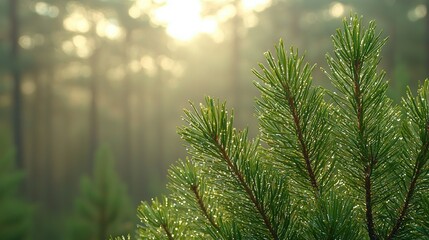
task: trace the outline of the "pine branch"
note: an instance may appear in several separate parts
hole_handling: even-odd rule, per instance
[[[170,211],[172,210],[169,199],[164,197],[162,202],[160,202],[156,199],[152,200],[152,204],[143,203],[138,209],[138,215],[141,221],[145,223],[145,227],[139,229],[140,235],[148,239],[157,239],[168,238],[169,240],[180,239],[180,236],[183,236],[183,228],[187,228],[185,223],[182,227],[175,222],[176,219]]]
[[[411,122],[404,124],[404,133],[403,135],[406,140],[413,143],[413,145],[421,145],[416,155],[410,183],[405,197],[394,225],[388,235],[387,239],[389,240],[394,239],[399,232],[404,223],[405,218],[409,215],[409,210],[413,202],[415,193],[418,187],[418,181],[422,179],[422,172],[429,159],[429,103],[427,102],[429,98],[429,82],[427,79],[423,85],[419,90],[418,96],[413,97],[409,88],[407,92],[407,98],[403,100],[404,108],[407,109],[407,116],[410,117]],[[419,138],[421,142],[413,141],[409,138]],[[411,160],[414,157],[407,154],[406,157]],[[412,133],[417,133],[420,132],[420,137]],[[406,147],[413,149],[411,145]],[[414,128],[416,130],[411,130],[410,128]]]
[[[368,156],[366,160],[364,157],[361,161],[366,162],[367,166],[365,166],[365,197],[366,213],[367,225],[368,233],[371,239],[378,239],[375,232],[373,219],[372,200],[372,193],[371,178],[372,170],[377,161],[372,156]],[[359,59],[355,59],[353,63],[353,80],[354,88],[353,86],[354,94],[355,106],[357,122],[357,126],[359,134],[359,139],[365,141],[365,134],[363,112],[362,96],[360,83],[361,79],[360,77],[362,64]],[[360,30],[354,30],[353,33],[356,34],[357,32],[357,36],[352,36],[353,39],[357,38],[359,39]],[[361,45],[356,45],[355,48]]]
[[[290,110],[292,114],[293,120],[295,126],[296,132],[300,146],[301,151],[305,162],[307,172],[316,197],[317,199],[319,192],[319,188],[311,162],[308,150],[308,147],[304,140],[303,133],[301,125],[301,121],[300,117],[297,112],[297,107],[294,99],[290,91],[290,89],[286,82],[282,83],[284,91],[287,97],[287,101],[289,105]]]
[[[208,209],[204,202],[203,201],[202,197],[199,192],[198,185],[193,185],[192,184],[191,189],[195,196],[195,198],[201,211],[203,214],[208,220],[213,227],[218,231],[220,231],[220,229],[216,222],[214,221],[213,217],[209,214]]]
[[[170,182],[168,186],[171,191],[179,204],[186,210],[195,210],[205,218],[216,231],[220,233],[220,227],[216,222],[212,214],[214,210],[214,202],[207,202],[204,196],[207,191],[203,183],[207,180],[198,174],[198,170],[194,164],[191,160],[187,159],[185,162],[181,161],[175,166],[171,168],[169,172],[169,176]],[[190,191],[190,195],[183,190]],[[210,204],[212,206],[209,208]]]
[[[332,149],[329,145],[330,128],[327,119],[327,105],[323,102],[322,90],[311,87],[311,72],[314,67],[303,63],[305,57],[298,57],[298,53],[292,49],[287,57],[282,40],[277,48],[276,46],[277,62],[269,52],[265,54],[269,67],[260,64],[262,74],[253,69],[254,74],[265,84],[254,83],[263,95],[258,102],[261,126],[267,135],[262,139],[284,158],[280,161],[292,170],[298,176],[305,178],[310,184],[312,192],[316,199],[320,196],[321,186],[326,187],[331,171],[327,156]],[[322,179],[326,182],[319,183]]]
[[[219,141],[219,136],[214,136],[213,140],[215,143],[219,151],[221,152],[223,160],[228,164],[228,166],[233,173],[236,178],[245,191],[248,197],[251,201],[263,220],[264,223],[270,233],[272,238],[276,240],[280,239],[273,227],[272,223],[271,223],[264,207],[260,201],[256,198],[251,188],[245,180],[243,175],[233,163],[231,159],[228,155],[225,148],[223,147]]]
[[[417,180],[421,172],[421,168],[419,168],[416,164],[416,166],[407,194],[404,202],[402,207],[401,208],[400,212],[395,224],[392,229],[387,238],[389,240],[393,239],[395,237],[403,223],[405,217],[408,213],[412,198],[416,189]],[[425,146],[425,151],[427,151],[429,146]]]
[[[369,236],[371,240],[375,240],[378,239],[375,232],[374,227],[373,217],[372,202],[372,197],[371,188],[372,190],[371,183],[371,171],[372,167],[368,166],[367,166],[365,170],[365,197],[366,215],[367,227]]]
[[[206,98],[206,107],[201,106],[200,112],[193,106],[194,113],[186,112],[187,120],[192,128],[187,127],[180,130],[182,137],[191,144],[192,147],[197,151],[196,154],[202,154],[222,160],[226,165],[228,170],[232,175],[238,184],[252,204],[270,235],[272,239],[279,239],[278,234],[269,218],[267,211],[261,201],[256,196],[250,185],[249,180],[244,174],[245,167],[239,168],[239,161],[249,161],[246,157],[256,152],[255,146],[250,145],[246,142],[247,136],[247,130],[237,133],[233,127],[233,116],[229,120],[226,113],[225,104],[220,105],[210,98]],[[205,147],[200,146],[209,146],[209,148]]]
[[[172,235],[172,234],[168,228],[169,227],[165,224],[161,224],[162,229],[164,230],[169,240],[174,240],[173,236]]]
[[[384,184],[388,184],[394,188],[395,186],[384,179],[394,179],[393,175],[395,171],[392,164],[398,152],[393,148],[398,138],[394,130],[397,129],[390,119],[398,119],[397,113],[391,106],[391,102],[386,95],[387,84],[383,81],[384,73],[378,75],[376,69],[379,62],[379,52],[385,41],[380,39],[380,35],[375,35],[375,24],[371,21],[367,30],[362,27],[361,19],[356,16],[351,16],[350,21],[344,21],[343,31],[337,29],[337,34],[333,38],[335,50],[335,59],[328,56],[327,58],[331,71],[328,75],[334,85],[343,95],[333,94],[334,101],[338,104],[339,109],[338,113],[341,120],[337,121],[346,129],[340,129],[344,133],[339,135],[339,142],[347,147],[344,152],[354,160],[348,165],[344,165],[345,172],[348,172],[349,183],[362,183],[357,185],[364,193],[365,216],[368,235],[371,240],[379,239],[375,226],[374,207],[378,207],[391,194]],[[359,169],[364,172],[358,174]]]

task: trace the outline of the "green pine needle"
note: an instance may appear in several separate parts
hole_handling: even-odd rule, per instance
[[[255,140],[249,140],[247,130],[235,130],[233,112],[226,109],[226,104],[208,97],[199,107],[191,103],[191,110],[185,110],[185,126],[179,128],[179,133],[188,145],[189,158],[180,161],[170,168],[168,187],[171,193],[160,201],[156,199],[139,207],[139,216],[143,224],[139,231],[139,237],[146,239],[399,239],[426,239],[429,232],[429,202],[427,198],[429,190],[429,80],[425,81],[414,97],[409,89],[401,106],[395,106],[386,93],[388,84],[384,79],[385,73],[378,69],[381,49],[386,41],[377,31],[374,21],[364,26],[360,17],[352,14],[349,19],[344,19],[342,29],[338,29],[332,38],[334,46],[333,55],[326,56],[330,71],[325,71],[335,88],[333,92],[312,85],[311,74],[315,66],[305,62],[305,58],[292,48],[287,52],[281,40],[274,56],[269,51],[265,55],[268,64],[259,64],[260,70],[252,70],[260,81],[254,83],[262,94],[256,103],[260,129],[260,135]]]

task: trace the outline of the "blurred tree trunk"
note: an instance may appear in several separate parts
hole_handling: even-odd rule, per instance
[[[132,171],[133,167],[132,155],[131,134],[132,120],[132,115],[130,103],[130,97],[132,93],[132,88],[129,70],[128,65],[129,59],[128,52],[131,46],[131,38],[132,30],[127,28],[124,42],[123,51],[123,62],[124,66],[125,74],[123,81],[123,94],[122,99],[123,121],[123,158],[122,160],[124,164],[122,164],[123,171],[123,175],[126,179],[128,184],[132,184],[133,175],[134,171]]]
[[[134,189],[130,189],[130,192],[136,193],[139,199],[143,199],[147,198],[147,183],[149,178],[148,174],[150,167],[149,159],[151,159],[148,153],[146,145],[148,144],[147,138],[148,132],[148,120],[147,107],[145,103],[147,103],[146,99],[148,94],[147,88],[148,90],[147,83],[148,77],[143,77],[143,81],[139,82],[139,88],[138,90],[139,94],[137,94],[138,100],[136,111],[137,131],[136,146],[136,155],[135,159],[139,159],[142,161],[137,161],[138,166],[132,170],[140,173],[138,174],[134,174],[133,182],[135,182]],[[143,173],[140,171],[143,170]]]
[[[47,72],[46,76],[45,89],[45,102],[44,104],[46,108],[45,112],[44,125],[45,123],[44,131],[44,135],[45,147],[44,182],[43,187],[45,190],[45,197],[44,202],[48,204],[47,207],[55,209],[56,204],[54,191],[53,170],[54,172],[53,151],[53,145],[58,143],[53,141],[54,124],[53,121],[54,115],[53,106],[54,100],[53,93],[53,89],[54,79],[55,79],[53,66],[48,66],[46,70]]]
[[[98,145],[98,105],[99,85],[99,81],[98,77],[99,71],[98,66],[100,51],[100,49],[96,48],[93,53],[89,60],[91,69],[90,92],[90,98],[89,121],[89,160],[88,164],[89,168],[88,168],[91,173],[93,168],[93,163],[97,149]]]
[[[240,95],[239,96],[240,91],[240,86],[239,82],[240,76],[240,44],[241,40],[240,35],[241,20],[240,11],[240,0],[235,0],[234,2],[234,6],[236,10],[236,13],[232,21],[232,55],[231,74],[232,78],[233,90],[235,94],[235,101],[238,106]]]
[[[34,97],[31,105],[32,113],[31,142],[30,153],[32,158],[27,167],[27,191],[32,201],[38,200],[42,191],[40,188],[41,186],[39,181],[35,181],[37,178],[37,174],[40,174],[41,170],[41,166],[40,162],[42,153],[42,149],[43,139],[40,137],[43,136],[42,131],[42,120],[41,116],[43,103],[42,100],[43,99],[41,90],[42,84],[41,74],[39,70],[35,70],[32,74],[33,74],[33,80],[35,88]]]
[[[11,52],[12,72],[11,72],[13,83],[13,91],[12,95],[13,103],[12,119],[13,127],[14,142],[16,163],[17,167],[21,169],[24,167],[23,160],[24,151],[23,153],[22,128],[22,105],[21,82],[21,76],[19,64],[19,46],[18,42],[19,38],[19,31],[18,8],[19,0],[9,0],[10,34],[11,48]]]
[[[240,57],[241,35],[241,25],[242,21],[241,10],[241,0],[234,0],[234,6],[236,13],[232,20],[232,34],[231,57],[231,62],[230,67],[231,75],[232,93],[234,105],[236,106],[236,109],[240,109],[242,95],[240,83],[241,83],[240,78],[241,78],[240,73]],[[237,115],[240,116],[240,113],[236,112]]]
[[[155,104],[155,122],[157,131],[155,136],[158,140],[156,145],[157,151],[157,165],[159,173],[159,178],[165,176],[166,170],[164,164],[164,158],[165,156],[164,151],[165,146],[164,131],[165,125],[164,110],[165,112],[164,105],[164,82],[163,69],[160,63],[158,61],[157,66],[158,69],[157,73],[158,73],[155,84],[154,88],[155,88],[154,94]]]

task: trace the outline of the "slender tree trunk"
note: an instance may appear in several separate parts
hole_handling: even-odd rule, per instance
[[[231,63],[230,65],[232,90],[233,98],[234,103],[237,110],[241,105],[241,101],[242,95],[240,83],[240,65],[241,67],[240,60],[240,55],[241,33],[241,21],[242,23],[241,14],[241,0],[234,0],[234,6],[236,10],[236,14],[232,20],[232,34],[231,57]],[[239,116],[241,115],[238,112],[235,113]]]
[[[137,94],[138,100],[137,109],[136,107],[137,123],[138,121],[137,128],[138,134],[136,140],[136,155],[136,159],[142,159],[147,161],[137,161],[138,165],[137,169],[143,169],[143,174],[134,174],[133,182],[142,184],[135,184],[136,189],[131,189],[131,191],[137,193],[139,197],[138,199],[145,199],[149,197],[147,191],[147,183],[149,178],[147,169],[150,169],[150,162],[146,160],[151,158],[148,153],[146,145],[148,142],[146,139],[148,133],[147,129],[149,129],[147,121],[147,111],[145,98],[149,92],[146,91],[147,87],[147,81],[140,81],[141,86],[139,89],[139,94]]]
[[[21,83],[21,76],[19,64],[19,47],[18,43],[19,33],[18,6],[19,0],[9,0],[10,31],[11,51],[12,72],[11,73],[13,81],[13,110],[12,117],[13,129],[15,152],[16,163],[17,167],[21,169],[24,168],[23,159],[24,154],[22,134],[22,106]]]
[[[42,151],[43,139],[41,139],[42,122],[43,122],[41,117],[43,102],[42,104],[43,99],[41,89],[42,84],[41,81],[41,76],[39,71],[35,71],[33,74],[33,79],[35,87],[34,98],[32,104],[32,117],[31,138],[31,147],[30,153],[32,157],[31,161],[27,167],[27,191],[31,200],[34,201],[39,200],[41,192],[40,178],[38,178],[37,174],[40,174],[40,162]]]
[[[166,170],[164,164],[165,153],[164,152],[165,148],[164,127],[165,129],[164,108],[164,88],[163,69],[158,62],[158,74],[157,81],[155,84],[155,96],[154,94],[156,106],[155,110],[156,112],[155,124],[157,125],[156,137],[158,139],[156,147],[158,152],[157,153],[157,159],[158,159],[157,163],[159,174],[159,176],[165,176]]]
[[[91,71],[92,71],[90,85],[90,94],[91,100],[90,98],[89,121],[89,163],[89,172],[92,172],[94,159],[95,159],[95,155],[98,145],[98,103],[99,89],[98,76],[99,72],[98,65],[100,50],[96,49],[90,59]]]
[[[50,209],[55,210],[56,204],[56,195],[55,193],[53,173],[55,171],[54,167],[53,156],[53,150],[56,148],[52,146],[56,143],[53,140],[54,124],[53,120],[54,116],[54,111],[53,106],[54,102],[53,95],[54,74],[54,70],[52,66],[48,66],[47,71],[45,86],[45,103],[46,109],[44,122],[45,126],[44,128],[45,152],[45,163],[44,170],[45,168],[44,180],[45,178],[44,186],[46,193],[44,201]]]
[[[65,209],[72,204],[72,200],[74,196],[73,191],[69,191],[75,187],[75,183],[74,179],[76,175],[74,170],[76,169],[75,164],[76,155],[74,155],[73,148],[74,143],[73,128],[75,128],[74,121],[74,117],[75,117],[71,111],[71,105],[59,107],[57,111],[59,115],[63,116],[61,122],[60,128],[64,128],[64,132],[62,134],[63,143],[62,143],[64,147],[61,156],[61,163],[60,167],[62,172],[61,176],[63,176],[63,183],[57,192],[60,192],[59,203],[59,209]]]
[[[125,75],[123,81],[123,94],[122,98],[123,122],[123,157],[122,161],[124,162],[123,167],[123,171],[125,179],[126,178],[128,183],[132,185],[132,181],[134,173],[133,169],[132,152],[131,137],[132,115],[130,103],[130,98],[132,91],[131,81],[130,76],[128,69],[128,64],[129,60],[128,53],[129,48],[131,45],[131,37],[132,31],[129,29],[127,29],[124,43],[123,62],[125,70]]]
[[[232,22],[232,54],[231,73],[233,90],[235,94],[235,100],[237,104],[237,106],[240,98],[239,94],[240,92],[240,86],[239,82],[240,76],[240,41],[241,43],[240,34],[241,17],[240,14],[240,0],[235,0],[234,5],[236,10],[236,14],[233,19]]]

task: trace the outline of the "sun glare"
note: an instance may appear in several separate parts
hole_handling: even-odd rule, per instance
[[[105,18],[98,21],[96,27],[96,31],[99,36],[104,37],[105,37],[112,40],[120,38],[123,34],[123,31],[119,25],[119,24],[116,19],[105,19]]]
[[[241,4],[242,4],[243,9],[246,11],[254,11],[259,12],[263,10],[268,7],[271,3],[271,1],[269,0],[242,0]]]
[[[337,18],[341,17],[344,13],[345,9],[343,4],[338,2],[333,2],[330,7],[329,12],[332,17]]]
[[[182,41],[188,41],[200,33],[210,34],[216,40],[221,40],[223,35],[219,28],[220,24],[233,17],[238,12],[232,3],[226,4],[217,10],[215,14],[208,16],[203,16],[202,10],[204,1],[198,0],[185,0],[181,1],[175,0],[157,0],[155,5],[146,0],[136,0],[127,13],[133,18],[138,18],[147,15],[153,24],[165,27],[167,34],[176,39]],[[271,0],[241,0],[242,10],[246,13],[262,11],[271,4]],[[244,19],[247,26],[253,26],[257,22],[252,14],[246,14],[254,18]]]
[[[201,4],[199,0],[191,0],[183,1],[171,0],[167,0],[164,6],[156,9],[152,12],[152,18],[157,24],[161,24],[166,26],[166,30],[169,35],[179,40],[185,41],[189,40],[199,33],[203,31],[206,24],[204,22],[201,16]]]

